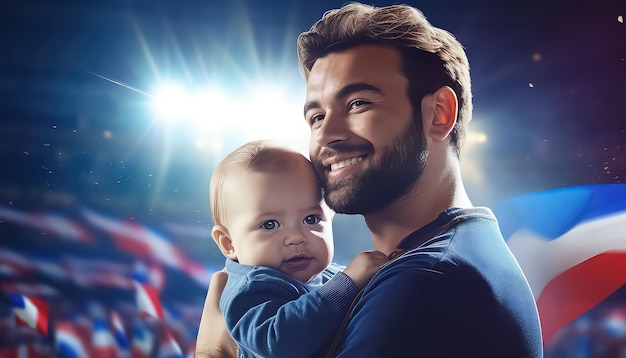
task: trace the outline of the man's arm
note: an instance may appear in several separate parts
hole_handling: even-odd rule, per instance
[[[513,278],[505,277],[508,291],[494,290],[493,281],[485,281],[480,271],[473,271],[467,268],[459,270],[454,266],[445,268],[439,267],[428,269],[401,269],[394,272],[384,272],[372,281],[371,290],[366,289],[343,336],[343,341],[335,353],[334,357],[413,357],[541,357],[541,347],[535,344],[539,335],[539,326],[534,321],[535,311],[531,304],[522,303],[518,296],[525,291]]]
[[[200,358],[237,358],[237,350],[236,345],[228,333],[223,315],[219,307],[219,301],[229,276],[222,270],[213,274],[211,280],[205,302],[198,332],[196,344],[195,357]]]

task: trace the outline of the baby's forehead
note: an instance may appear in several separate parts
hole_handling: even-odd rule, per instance
[[[309,176],[317,183],[317,176],[313,167],[310,161],[300,153],[287,151],[280,152],[266,153],[269,155],[259,156],[259,155],[246,162],[240,162],[236,165],[230,167],[225,174],[225,182],[234,181],[251,176],[264,176],[270,178],[274,177],[279,178],[294,178],[295,181],[302,180],[303,176]]]
[[[293,170],[303,166],[310,166],[310,161],[301,154],[292,150],[280,147],[270,147],[264,149],[252,157],[248,162],[246,166],[250,171],[271,172],[278,172],[286,170]]]

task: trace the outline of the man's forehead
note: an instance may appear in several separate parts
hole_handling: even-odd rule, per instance
[[[368,45],[359,46],[328,54],[318,59],[312,67],[307,80],[307,89],[313,89],[324,86],[332,85],[340,87],[342,82],[368,82],[367,78],[372,79],[383,77],[387,74],[400,72],[401,64],[401,59],[400,52],[394,48],[384,46]]]

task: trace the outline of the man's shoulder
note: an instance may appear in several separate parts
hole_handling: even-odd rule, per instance
[[[423,235],[423,237],[409,238],[421,243],[414,247],[410,247],[387,264],[380,272],[388,274],[385,280],[397,275],[420,276],[432,279],[451,279],[457,274],[465,275],[468,271],[495,270],[505,263],[508,267],[512,263],[493,256],[512,256],[500,232],[497,221],[490,210],[486,208],[474,208],[470,209],[452,209],[441,215],[436,225],[432,225],[428,230],[417,231],[413,234]]]

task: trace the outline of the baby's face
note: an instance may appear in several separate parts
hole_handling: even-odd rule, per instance
[[[330,212],[323,203],[318,183],[313,170],[303,157],[295,169],[288,172],[275,173],[257,172],[252,173],[248,172],[228,181],[228,194],[225,199],[228,232],[232,240],[233,254],[241,264],[270,266],[277,269],[305,283],[317,275],[329,265],[333,255],[333,248]]]

